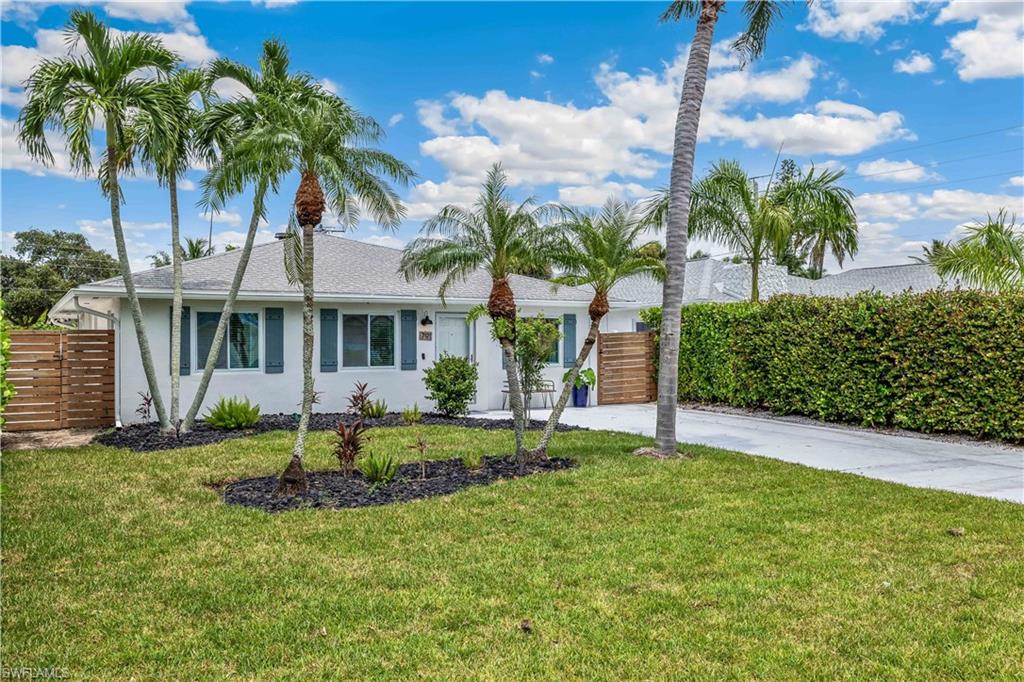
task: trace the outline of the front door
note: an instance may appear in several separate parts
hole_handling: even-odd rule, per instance
[[[465,315],[451,314],[439,314],[437,324],[437,337],[436,346],[437,358],[445,354],[471,359],[470,348],[470,329]]]

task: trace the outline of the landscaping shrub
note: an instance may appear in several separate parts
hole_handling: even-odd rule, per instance
[[[374,401],[367,401],[362,408],[362,416],[368,418],[384,418],[388,413],[388,407],[386,401],[382,400],[378,400]]]
[[[246,397],[241,399],[233,398],[221,398],[209,411],[205,418],[205,422],[214,428],[228,430],[250,428],[255,426],[260,421],[260,406],[251,404]]]
[[[437,410],[447,416],[460,416],[468,413],[470,404],[475,394],[478,375],[476,365],[464,358],[445,354],[424,372],[424,382],[428,391],[428,397],[436,403]]]
[[[3,300],[0,298],[0,427],[5,423],[4,415],[7,405],[14,395],[14,386],[9,380],[7,374],[10,363],[10,334],[3,307]]]
[[[360,455],[366,439],[365,433],[368,429],[360,419],[351,424],[347,424],[343,421],[339,422],[336,432],[335,452],[341,471],[347,475],[352,473],[356,462]]]
[[[367,405],[370,401],[370,397],[375,391],[369,388],[367,383],[363,382],[356,382],[354,389],[348,398],[348,406],[347,411],[358,416],[365,416],[365,410]]]
[[[680,335],[679,398],[686,400],[764,407],[783,414],[802,414],[825,420],[898,427],[925,432],[949,432],[1024,442],[1024,295],[961,291],[942,291],[891,296],[869,293],[842,299],[799,296],[777,296],[763,303],[700,304],[683,307]],[[641,316],[652,329],[659,329],[661,312],[653,308]]]
[[[374,487],[388,484],[392,481],[396,474],[398,469],[398,463],[393,457],[374,453],[362,458],[359,462],[359,469]]]
[[[414,425],[420,423],[422,420],[422,414],[418,406],[415,402],[413,407],[404,409],[401,414],[403,422],[407,425]]]

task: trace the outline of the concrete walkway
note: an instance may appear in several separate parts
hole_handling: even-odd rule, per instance
[[[680,409],[677,418],[677,437],[680,442],[697,443],[768,457],[821,469],[842,471],[916,487],[940,489],[1024,503],[1024,449],[996,445],[946,442],[941,440],[884,434],[865,430],[840,428],[760,417]],[[582,409],[567,408],[562,422],[597,429],[613,430],[653,436],[655,428],[655,404],[601,406]],[[533,419],[546,419],[549,410],[532,410]],[[490,412],[482,416],[509,419],[509,412]]]

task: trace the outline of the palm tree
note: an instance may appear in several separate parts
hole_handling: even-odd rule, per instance
[[[186,238],[185,246],[182,250],[184,261],[193,260],[213,255],[214,251],[213,247],[208,245],[207,240],[202,238]]]
[[[141,308],[131,273],[120,212],[123,199],[118,180],[118,170],[131,168],[131,151],[125,133],[130,117],[139,111],[152,119],[154,128],[173,135],[173,108],[162,85],[143,74],[154,72],[161,75],[169,73],[178,61],[177,56],[152,35],[133,33],[115,35],[90,12],[73,10],[65,31],[69,46],[84,45],[85,55],[45,59],[34,69],[26,84],[29,99],[19,115],[19,141],[30,156],[48,165],[54,161],[45,136],[47,128],[54,128],[65,136],[68,154],[74,170],[86,175],[93,170],[92,136],[96,120],[102,121],[105,135],[105,154],[98,172],[102,191],[109,199],[112,226],[119,264],[133,320],[142,362],[154,408],[162,429],[169,429],[170,425],[161,395]]]
[[[789,205],[794,215],[793,240],[794,251],[808,253],[811,278],[820,279],[824,273],[824,259],[826,251],[830,251],[841,268],[846,258],[855,256],[859,247],[857,219],[852,204],[852,192],[837,185],[845,171],[822,171],[816,175],[813,167],[806,176],[800,176],[780,187],[778,201]]]
[[[407,278],[444,276],[438,292],[443,301],[448,289],[483,267],[493,281],[486,308],[492,324],[492,332],[502,348],[514,421],[516,455],[521,465],[525,462],[526,452],[524,447],[525,411],[515,346],[517,308],[508,277],[525,269],[536,271],[545,269],[547,264],[546,231],[540,227],[540,220],[548,209],[536,206],[531,198],[517,204],[511,200],[504,171],[498,163],[489,170],[480,194],[471,209],[449,204],[423,225],[421,236],[409,243],[403,254],[400,267]]]
[[[932,262],[941,277],[958,277],[969,285],[1001,292],[1024,290],[1024,225],[1017,224],[1015,215],[1009,215],[1005,208],[999,210],[994,218],[990,213],[985,221],[978,221],[973,225],[966,227],[967,235],[955,243],[946,245],[936,252]]]
[[[180,242],[180,228],[177,187],[178,179],[184,176],[193,160],[211,161],[212,150],[199,144],[197,135],[200,113],[193,102],[193,97],[198,95],[204,103],[208,100],[210,85],[202,71],[181,68],[162,84],[176,125],[167,130],[161,128],[146,111],[139,112],[129,129],[129,138],[138,150],[142,164],[154,173],[161,184],[166,186],[169,193],[172,253],[170,257],[163,251],[151,257],[154,267],[172,265],[173,286],[171,319],[170,392],[169,431],[179,428],[182,288],[182,261],[198,257],[195,248],[203,246],[204,241],[188,239],[188,249],[183,253]]]
[[[692,191],[688,234],[713,240],[739,253],[742,259],[751,264],[751,301],[756,303],[760,299],[759,276],[761,263],[772,259],[774,254],[784,249],[794,235],[802,235],[812,243],[812,249],[820,248],[822,254],[828,238],[842,235],[841,247],[848,252],[857,252],[857,228],[850,191],[837,185],[843,171],[810,172],[773,191],[767,186],[763,192],[736,161],[722,161],[715,165],[707,176],[695,184]]]
[[[640,243],[650,225],[635,205],[610,199],[597,214],[566,207],[562,209],[563,219],[554,226],[563,233],[553,249],[552,260],[562,273],[552,280],[559,284],[591,287],[595,293],[588,310],[591,323],[590,328],[564,385],[559,398],[550,414],[534,454],[543,456],[569,398],[571,390],[597,339],[601,321],[609,310],[608,296],[612,288],[624,278],[636,275],[647,275],[657,278],[664,269],[664,261],[657,242]]]
[[[673,154],[670,175],[670,198],[666,219],[666,279],[663,292],[656,435],[656,448],[666,456],[678,453],[675,432],[678,374],[678,341],[685,272],[691,186],[698,128],[715,28],[720,15],[725,7],[725,0],[673,0],[661,17],[661,21],[677,21],[684,17],[697,19],[696,33],[690,48],[675,128]],[[769,29],[780,17],[782,5],[771,0],[745,0],[741,9],[747,20],[746,28],[732,44],[746,62],[762,55]]]
[[[259,222],[265,215],[267,194],[277,192],[281,178],[291,168],[280,156],[266,154],[265,142],[270,132],[278,130],[278,111],[292,103],[301,103],[316,95],[315,81],[307,74],[288,74],[289,60],[286,47],[278,40],[268,40],[264,43],[258,71],[228,59],[217,59],[209,65],[206,74],[208,85],[222,78],[230,78],[245,86],[252,94],[247,97],[214,104],[206,109],[199,123],[198,142],[203,149],[215,149],[220,153],[203,181],[203,203],[212,212],[224,208],[227,199],[242,192],[247,185],[254,185],[250,220],[236,269],[211,344],[208,358],[216,358],[224,341],[227,327],[250,257]],[[202,406],[214,369],[214,363],[206,362],[197,390],[181,427],[182,432],[190,431]]]
[[[314,230],[321,225],[325,210],[330,209],[348,230],[355,227],[364,211],[377,223],[388,228],[397,228],[406,211],[386,179],[405,184],[414,176],[412,169],[388,153],[364,145],[379,141],[384,131],[373,119],[360,114],[340,98],[322,89],[318,84],[309,83],[306,97],[288,100],[274,111],[267,129],[253,136],[253,142],[267,158],[274,158],[283,169],[298,171],[301,179],[294,200],[294,222],[301,227],[301,237],[292,229],[289,249],[285,249],[286,270],[292,283],[301,283],[303,294],[303,397],[299,423],[290,461],[281,476],[278,491],[283,494],[294,494],[308,488],[303,467],[305,440],[314,399],[312,368],[314,336],[313,319],[314,293]]]
[[[932,239],[930,244],[922,247],[922,256],[911,256],[910,258],[918,263],[935,265],[938,260],[944,251],[948,246],[947,242],[940,239]]]

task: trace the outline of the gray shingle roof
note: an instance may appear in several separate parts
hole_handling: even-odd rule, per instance
[[[942,288],[954,288],[963,284],[957,280],[944,281],[930,264],[909,264],[850,269],[833,275],[826,276],[819,280],[810,280],[809,293],[816,295],[837,297],[848,296],[865,291],[876,291],[883,294],[896,294],[908,291],[921,292]]]
[[[315,257],[314,286],[316,294],[373,298],[378,297],[437,299],[440,279],[416,279],[408,283],[398,270],[402,250],[318,233],[314,238]],[[283,266],[283,242],[275,241],[253,247],[241,288],[241,292],[267,294],[293,294],[299,290],[288,283]],[[222,292],[228,290],[240,257],[240,249],[183,263],[183,289],[189,292]],[[593,294],[585,288],[561,286],[554,290],[548,281],[515,275],[509,281],[518,300],[536,301],[589,302]],[[446,295],[450,299],[487,300],[492,282],[484,270],[472,273],[467,281],[455,284]],[[170,290],[173,284],[170,266],[133,273],[134,282],[139,289]],[[102,288],[123,289],[122,277],[118,277],[85,286]]]

